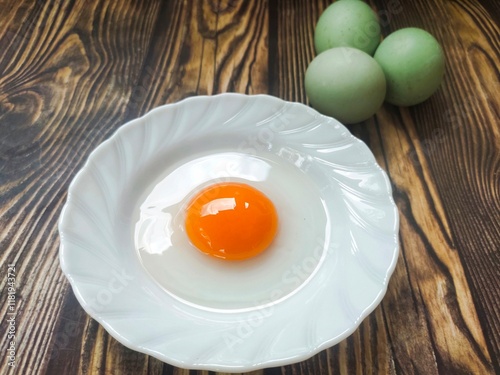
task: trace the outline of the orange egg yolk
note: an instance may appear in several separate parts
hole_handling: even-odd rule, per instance
[[[185,228],[191,243],[202,252],[211,256],[228,260],[241,260],[253,257],[264,251],[271,243],[276,235],[278,224],[277,212],[272,202],[260,191],[248,185],[240,183],[223,183],[210,186],[197,194],[189,203],[186,213]]]

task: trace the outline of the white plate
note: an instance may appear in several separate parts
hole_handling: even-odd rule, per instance
[[[129,348],[146,353],[178,367],[219,371],[243,372],[301,361],[339,342],[351,334],[383,298],[398,255],[398,213],[392,197],[389,180],[365,144],[351,135],[344,126],[304,105],[262,95],[222,94],[208,97],[195,97],[160,107],[125,125],[93,152],[70,186],[68,198],[59,223],[61,241],[60,256],[61,266],[83,308],[114,337]],[[229,262],[209,257],[194,249],[187,239],[182,225],[183,209],[194,192],[210,184],[225,181],[240,181],[254,186],[266,194],[275,204],[280,219],[278,235],[269,249],[259,256],[247,261]]]

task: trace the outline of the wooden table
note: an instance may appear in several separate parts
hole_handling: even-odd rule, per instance
[[[190,0],[178,1],[48,0],[0,0],[0,243],[1,297],[0,374],[204,374],[208,372],[177,369],[154,358],[128,349],[116,341],[81,308],[59,266],[57,222],[71,181],[91,151],[121,125],[159,105],[174,102],[189,96],[233,92],[251,94],[266,93],[291,101],[307,103],[304,87],[304,72],[314,56],[313,37],[315,22],[330,0]],[[390,177],[401,218],[401,254],[384,301],[347,340],[299,364],[253,372],[257,374],[500,374],[500,23],[500,3],[496,0],[369,0],[381,17],[384,34],[408,26],[421,27],[434,34],[443,46],[447,63],[445,78],[440,90],[425,103],[407,109],[386,105],[373,117],[364,123],[348,126],[352,133],[366,142]],[[8,367],[8,264],[15,265],[16,304],[15,308],[16,368]]]

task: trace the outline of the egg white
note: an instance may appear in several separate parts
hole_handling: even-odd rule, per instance
[[[143,267],[167,293],[185,302],[202,308],[228,311],[253,309],[268,303],[273,303],[294,293],[315,273],[325,253],[325,244],[330,244],[330,223],[320,189],[300,167],[282,159],[299,160],[292,151],[284,148],[277,153],[264,153],[253,155],[237,152],[224,151],[201,155],[180,162],[160,181],[156,184],[140,206],[140,217],[135,226],[135,245]],[[229,181],[245,183],[263,192],[274,204],[278,213],[279,226],[277,235],[270,247],[257,257],[241,261],[228,261],[214,258],[200,252],[190,243],[184,228],[185,210],[192,197],[206,186]]]

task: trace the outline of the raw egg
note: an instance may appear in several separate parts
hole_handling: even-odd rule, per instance
[[[245,184],[232,182],[234,183],[222,183],[209,186],[194,196],[188,205],[186,212],[185,229],[191,243],[202,252],[211,256],[228,260],[241,260],[253,257],[261,253],[269,247],[276,234],[278,226],[278,219],[276,210],[270,199],[257,189]]]
[[[439,88],[445,72],[445,59],[443,51],[439,43],[431,34],[424,30],[416,28],[404,28],[396,31],[389,35],[379,46],[374,57],[384,72],[387,82],[387,92],[386,101],[392,104],[402,106],[410,106],[418,104],[426,100]]]
[[[375,114],[382,105],[386,94],[386,83],[384,74],[381,68],[370,55],[357,49],[346,47],[338,47],[327,50],[316,57],[308,66],[305,76],[305,89],[310,102],[314,108],[325,115],[333,117],[346,124],[350,124],[363,121]]]
[[[379,21],[377,16],[370,6],[362,1],[355,1],[341,0],[333,3],[322,13],[315,28],[314,39],[315,50],[318,54],[331,48],[340,47],[349,47],[356,48],[372,56],[380,42],[381,34]]]

